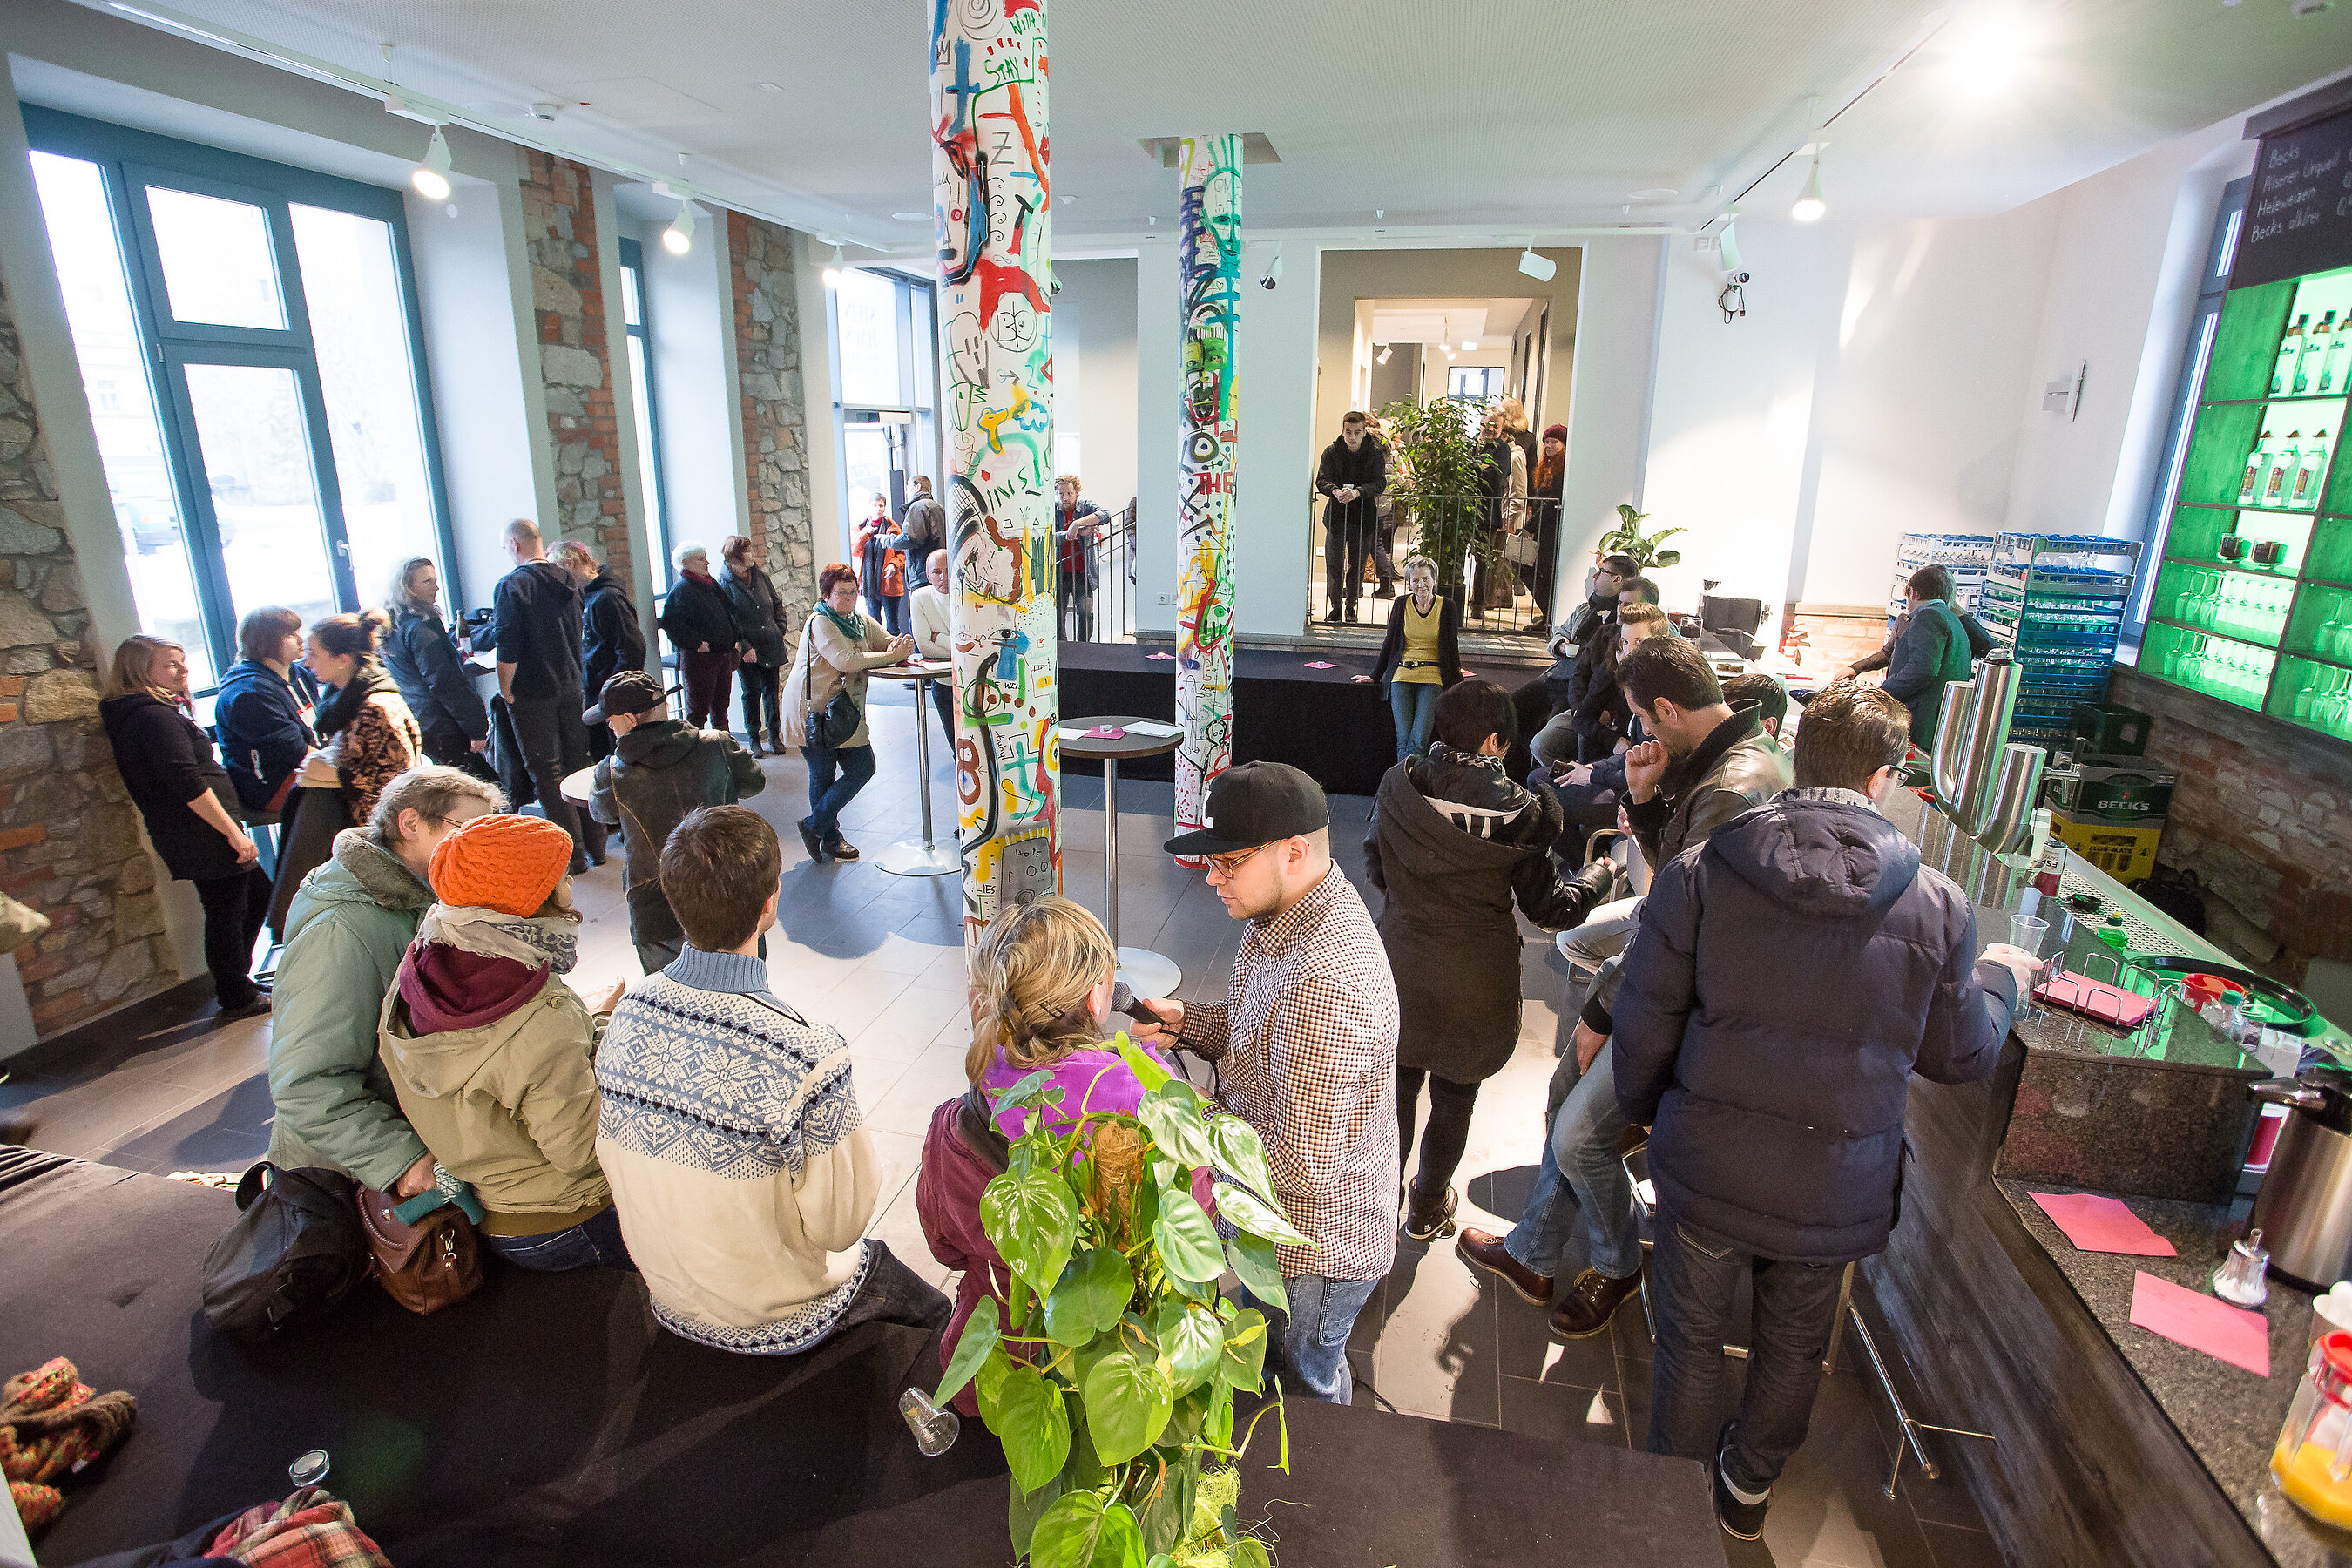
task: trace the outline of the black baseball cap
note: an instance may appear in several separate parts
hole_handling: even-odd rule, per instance
[[[1229,768],[1210,783],[1200,828],[1168,840],[1163,847],[1169,853],[1188,858],[1209,854],[1233,854],[1270,842],[1309,834],[1329,826],[1328,800],[1320,785],[1300,769],[1275,762],[1248,762]]]
[[[591,724],[603,724],[612,714],[637,716],[661,706],[666,699],[665,689],[656,679],[641,669],[624,669],[606,679],[597,704],[585,710],[583,721]]]

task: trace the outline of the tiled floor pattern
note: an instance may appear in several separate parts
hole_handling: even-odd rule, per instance
[[[805,809],[805,773],[797,757],[767,761],[768,791],[751,803],[780,826],[786,858],[779,921],[768,960],[777,994],[838,1027],[851,1043],[858,1094],[888,1170],[871,1233],[933,1280],[946,1281],[924,1246],[914,1208],[914,1176],[931,1109],[963,1088],[966,1046],[958,878],[899,879],[865,863],[810,866],[791,825]],[[1397,1266],[1360,1318],[1351,1350],[1361,1398],[1412,1415],[1490,1425],[1570,1441],[1639,1446],[1646,1442],[1650,1350],[1637,1302],[1621,1311],[1610,1334],[1562,1346],[1548,1337],[1541,1311],[1465,1268],[1450,1248],[1401,1243]],[[215,1028],[203,1016],[150,1023],[87,1061],[25,1064],[0,1086],[0,1108],[35,1108],[40,1146],[148,1172],[242,1169],[265,1149],[271,1110],[266,1079],[268,1018]],[[1880,1493],[1896,1439],[1895,1419],[1849,1350],[1817,1405],[1811,1438],[1781,1479],[1762,1542],[1727,1542],[1735,1566],[1984,1568],[2001,1560],[1958,1481],[1928,1482],[1910,1465],[1893,1500]],[[1220,997],[1241,932],[1202,881],[1164,858],[1171,786],[1131,781],[1122,785],[1120,940],[1171,956],[1185,972],[1180,996]],[[1530,941],[1522,1039],[1515,1059],[1483,1089],[1458,1182],[1463,1223],[1506,1230],[1529,1186],[1549,1074],[1559,969],[1547,943]],[[870,854],[914,830],[917,816],[908,693],[878,685],[873,720],[883,768],[844,820],[846,833]],[[584,919],[573,985],[584,994],[639,973],[629,944],[618,858],[576,884]],[[1065,885],[1072,897],[1102,910],[1103,867],[1099,780],[1064,780]],[[1334,853],[1360,886],[1367,800],[1334,800]],[[934,807],[940,838],[952,827],[952,769],[934,745]],[[1727,1361],[1727,1401],[1736,1401],[1742,1363]]]

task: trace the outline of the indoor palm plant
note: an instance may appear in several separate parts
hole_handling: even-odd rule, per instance
[[[1620,527],[1601,538],[1594,547],[1596,557],[1620,552],[1633,558],[1641,572],[1673,566],[1681,560],[1681,552],[1658,548],[1664,540],[1685,531],[1680,528],[1665,528],[1645,535],[1639,526],[1650,514],[1637,511],[1632,505],[1621,503],[1616,507]]]
[[[1001,1439],[1013,1479],[1008,1515],[1013,1548],[1035,1568],[1159,1568],[1177,1553],[1190,1563],[1223,1555],[1238,1568],[1263,1568],[1271,1559],[1263,1542],[1241,1533],[1232,1509],[1197,1510],[1203,1458],[1236,1459],[1248,1441],[1234,1435],[1234,1394],[1263,1388],[1268,1327],[1263,1313],[1220,1298],[1217,1281],[1228,1264],[1255,1298],[1288,1308],[1275,1244],[1307,1245],[1276,1204],[1265,1152],[1255,1131],[1235,1116],[1210,1116],[1202,1096],[1120,1035],[1114,1046],[1148,1091],[1132,1116],[1062,1107],[1059,1130],[1034,1112],[981,1201],[982,1224],[1012,1275],[1006,1309],[984,1298],[969,1320],[935,1397],[942,1405],[971,1382],[986,1425]],[[993,1100],[993,1112],[1061,1098],[1040,1070]],[[1191,1189],[1195,1168],[1213,1171],[1216,1211],[1238,1234],[1225,1243]],[[1279,1392],[1258,1414],[1275,1413],[1287,1466]]]

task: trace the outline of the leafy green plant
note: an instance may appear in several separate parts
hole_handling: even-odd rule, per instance
[[[1013,1547],[1034,1568],[1165,1568],[1170,1553],[1223,1547],[1237,1568],[1262,1568],[1271,1561],[1263,1542],[1243,1534],[1229,1507],[1203,1531],[1194,1522],[1203,1459],[1238,1459],[1249,1441],[1234,1434],[1234,1393],[1263,1390],[1268,1328],[1265,1315],[1221,1298],[1216,1282],[1228,1264],[1255,1298],[1288,1308],[1276,1244],[1309,1245],[1282,1215],[1258,1134],[1238,1117],[1208,1117],[1206,1100],[1120,1034],[1113,1046],[1148,1091],[1133,1115],[1077,1110],[1057,1131],[1041,1110],[1063,1097],[1045,1070],[1030,1075],[993,1101],[993,1112],[1029,1106],[1028,1131],[1010,1143],[1007,1167],[982,1192],[982,1225],[1013,1277],[1005,1309],[984,1298],[968,1321],[934,1398],[942,1405],[971,1383],[986,1425],[1001,1440],[1013,1478],[1007,1517]],[[1216,1208],[1238,1234],[1226,1243],[1190,1189],[1194,1167],[1213,1169]],[[1278,1393],[1258,1415],[1276,1415],[1286,1472],[1288,1447]]]
[[[1480,466],[1479,447],[1465,413],[1480,405],[1471,400],[1437,398],[1425,403],[1398,401],[1379,411],[1391,437],[1392,458],[1404,478],[1391,480],[1391,493],[1419,552],[1428,555],[1438,568],[1439,591],[1460,601],[1466,560],[1474,556],[1489,561],[1498,553],[1486,536],[1487,504]]]
[[[1597,555],[1622,553],[1633,558],[1642,571],[1674,566],[1682,559],[1680,551],[1658,548],[1664,540],[1686,531],[1681,528],[1666,528],[1645,535],[1639,526],[1650,514],[1637,511],[1632,505],[1620,503],[1616,508],[1621,525],[1600,540],[1594,548]]]

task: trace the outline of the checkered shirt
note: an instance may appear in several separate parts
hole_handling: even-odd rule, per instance
[[[1354,1280],[1381,1277],[1391,1267],[1396,1247],[1399,1161],[1394,1087],[1400,1011],[1387,953],[1360,896],[1336,867],[1286,912],[1255,921],[1237,955],[1224,1004],[1188,1005],[1179,1040],[1187,1049],[1220,1064],[1220,1101],[1261,1133],[1279,1201],[1292,1223],[1318,1245],[1279,1248],[1284,1274]]]

